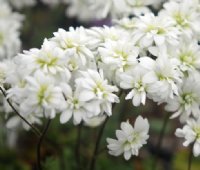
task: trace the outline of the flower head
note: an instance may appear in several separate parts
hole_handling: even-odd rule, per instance
[[[189,119],[182,129],[178,128],[175,133],[176,136],[181,138],[185,138],[185,143],[184,141],[183,146],[187,147],[190,144],[194,142],[193,151],[194,156],[196,157],[200,155],[200,118],[196,119],[198,120],[193,119]]]
[[[144,119],[140,116],[136,118],[135,124],[133,129],[132,125],[127,121],[128,122],[122,122],[121,125],[121,130],[117,130],[116,132],[117,140],[115,139],[107,138],[108,145],[107,146],[109,150],[109,154],[116,156],[123,154],[125,159],[128,160],[131,158],[131,155],[136,155],[137,157],[140,148],[145,144],[146,144],[146,141],[149,137],[148,133],[149,129],[149,124],[147,119]]]

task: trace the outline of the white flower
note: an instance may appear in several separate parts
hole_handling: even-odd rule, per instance
[[[66,53],[70,53],[71,55],[72,51],[76,60],[80,60],[82,64],[83,65],[85,66],[89,60],[93,59],[94,57],[92,52],[89,48],[88,46],[89,42],[89,37],[87,36],[86,35],[85,29],[82,27],[75,29],[74,30],[71,26],[70,29],[68,32],[62,29],[59,29],[58,32],[54,33],[54,38],[51,39],[56,42],[60,48],[62,48]]]
[[[35,5],[36,5],[36,0],[16,0],[18,1],[14,0],[9,0],[10,4],[17,9],[21,9],[25,7],[31,7]]]
[[[0,7],[0,60],[2,60],[4,58],[9,58],[13,57],[19,52],[21,44],[19,37],[19,30],[22,24],[23,16],[17,13],[12,12],[12,10],[7,1],[3,1],[1,0],[0,3],[1,4]]]
[[[198,44],[198,41],[194,39],[183,39],[175,51],[171,51],[171,56],[175,57],[179,60],[180,64],[179,68],[180,66],[181,71],[186,72],[184,71],[190,72],[195,70],[196,69],[200,69],[200,57],[199,59],[200,53],[200,48]]]
[[[126,74],[126,73],[121,75],[120,78],[121,79],[120,83],[120,87],[123,89],[131,89],[131,90],[127,95],[125,99],[128,100],[128,99],[132,99],[132,102],[134,106],[139,106],[141,102],[144,106],[145,105],[147,93],[148,84],[145,82],[144,77],[144,76],[147,72],[148,71],[139,66],[138,66],[130,72]]]
[[[178,70],[177,60],[173,59],[169,59],[165,54],[162,55],[158,59],[154,60],[148,57],[142,57],[140,60],[140,64],[145,68],[149,70],[149,71],[145,76],[143,79],[148,85],[148,97],[152,99],[156,102],[162,103],[163,102],[173,99],[174,95],[178,95],[178,85],[181,81],[181,77],[182,75],[179,69]]]
[[[26,77],[27,84],[26,85],[24,89],[24,98],[22,101],[18,101],[20,105],[20,113],[25,114],[30,114],[34,113],[43,115],[43,113],[46,117],[53,118],[54,118],[56,114],[56,110],[62,108],[63,106],[63,102],[62,104],[63,99],[62,92],[60,88],[54,85],[54,82],[52,78],[39,71],[38,71],[32,76]]]
[[[22,20],[24,19],[23,15],[20,14],[16,12],[13,12],[12,9],[8,3],[8,1],[6,0],[0,0],[1,5],[0,8],[0,19],[3,23],[7,25],[8,23],[10,26],[10,28],[15,29],[19,30],[18,29],[22,26]]]
[[[150,10],[147,6],[150,5],[155,5],[159,4],[162,0],[112,0],[108,0],[104,1],[100,0],[64,0],[65,3],[69,5],[69,7],[66,11],[67,15],[71,16],[75,16],[82,21],[86,21],[87,22],[96,19],[101,19],[106,18],[109,16],[111,18],[120,18],[125,16],[127,17],[131,15],[140,15],[151,11]]]
[[[6,23],[0,21],[0,59],[2,60],[4,58],[10,58],[12,57],[20,51],[21,41],[20,43],[19,36],[19,32],[14,29],[11,26],[10,28],[10,24],[6,24]]]
[[[63,0],[68,6],[68,8],[66,10],[66,15],[70,17],[76,17],[81,21],[86,22],[94,20],[96,17],[97,19],[97,14],[88,8],[90,5],[90,1],[92,0],[83,0],[85,1],[79,0]]]
[[[176,27],[174,25],[174,21],[167,17],[154,16],[154,14],[150,13],[147,14],[139,17],[138,21],[136,23],[136,28],[134,32],[134,36],[133,37],[135,41],[138,41],[139,45],[142,47],[148,48],[152,46],[177,46],[178,44],[178,36],[180,33]]]
[[[104,112],[108,115],[111,116],[112,114],[112,104],[115,103],[119,102],[119,100],[117,96],[113,93],[118,91],[118,88],[115,86],[109,85],[107,80],[105,79],[104,78],[103,73],[101,70],[99,74],[97,71],[93,70],[88,70],[84,72],[81,72],[81,77],[76,79],[76,83],[78,87],[79,85],[81,89],[81,93],[78,99],[89,102],[95,100],[100,103],[100,105],[101,109],[99,114]],[[95,109],[92,105],[91,108],[94,112],[95,110]]]
[[[199,18],[200,14],[197,10],[197,8],[199,4],[196,4],[195,1],[189,0],[183,0],[179,2],[173,1],[168,2],[163,5],[164,7],[164,11],[163,9],[160,13],[161,16],[168,16],[175,21],[177,28],[178,28],[188,37],[190,37],[196,34],[198,34],[200,33],[198,27],[199,29],[200,25]]]
[[[134,18],[123,18],[119,20],[114,20],[115,24],[116,22],[116,27],[118,27],[124,30],[129,31],[130,31],[131,34],[136,28],[136,23],[137,19],[133,17]]]
[[[200,155],[200,118],[196,119],[198,120],[193,119],[189,119],[182,129],[178,128],[175,133],[176,136],[181,138],[185,138],[185,143],[184,141],[183,146],[187,147],[190,144],[194,142],[193,151],[194,156],[196,157]]]
[[[98,101],[90,101],[88,102],[83,99],[82,90],[78,85],[74,90],[67,84],[62,82],[61,86],[63,94],[65,99],[65,103],[60,117],[60,122],[62,123],[66,123],[73,115],[73,121],[75,125],[80,124],[82,120],[88,119],[100,113],[100,106]]]
[[[107,0],[106,2],[99,0],[90,1],[93,3],[91,3],[91,7],[93,11],[96,11],[98,18],[105,18],[110,14],[112,18],[114,18],[124,15],[129,15],[126,13],[129,13],[129,8],[128,10],[127,5],[125,1],[123,0],[117,0],[119,1],[111,0]]]
[[[33,74],[37,71],[39,70],[46,74],[53,77],[54,79],[58,81],[62,81],[64,78],[66,83],[67,82],[71,79],[71,74],[68,68],[68,63],[73,52],[72,53],[68,53],[66,54],[62,49],[57,46],[55,42],[49,41],[45,39],[41,49],[32,49],[28,51],[24,51],[22,54],[18,54],[14,59],[19,69],[21,69],[29,74]]]
[[[131,155],[135,155],[138,156],[139,149],[144,145],[149,137],[148,133],[149,129],[149,124],[147,119],[144,119],[140,116],[138,116],[135,122],[134,129],[132,126],[128,121],[126,122],[122,122],[121,125],[121,130],[117,130],[116,132],[117,140],[115,139],[107,138],[108,145],[107,146],[109,150],[109,154],[116,156],[123,154],[125,159],[128,160],[131,158]]]
[[[105,67],[105,75],[109,75],[108,79],[114,82],[116,82],[117,79],[120,72],[121,73],[126,72],[134,68],[138,63],[137,58],[139,54],[139,49],[136,47],[135,47],[133,43],[125,41],[109,41],[105,43],[104,42],[103,46],[98,49],[101,61],[100,60],[101,65],[99,65],[99,67],[103,66],[104,69]]]
[[[173,118],[180,116],[180,120],[181,122],[185,122],[191,115],[195,116],[196,118],[200,116],[200,88],[199,75],[198,77],[194,77],[190,76],[189,78],[184,79],[184,82],[183,80],[182,84],[179,89],[179,94],[172,99],[168,100],[167,103],[165,110],[173,112],[175,113],[170,117]]]
[[[126,40],[130,41],[130,37],[128,36],[127,32],[118,28],[114,27],[111,27],[105,26],[103,27],[92,27],[92,28],[87,30],[88,37],[89,35],[90,37],[90,41],[92,41],[93,42],[89,44],[93,44],[93,48],[95,49],[102,45],[106,42],[109,41],[128,41]]]

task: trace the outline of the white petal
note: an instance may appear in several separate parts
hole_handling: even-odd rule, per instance
[[[95,98],[95,94],[91,91],[82,91],[81,93],[80,91],[79,100],[82,101],[88,101]]]
[[[196,142],[195,143],[193,149],[193,153],[195,157],[199,156],[200,154],[200,143]]]
[[[148,132],[149,128],[149,124],[147,119],[143,119],[142,116],[138,116],[135,122],[134,129],[135,127],[135,131],[140,132],[145,132],[143,131]]]
[[[61,114],[60,119],[60,123],[62,124],[68,122],[69,120],[72,116],[72,110],[70,109],[66,111]]]
[[[130,150],[125,152],[124,151],[124,156],[125,160],[129,160],[131,157],[131,151]]]

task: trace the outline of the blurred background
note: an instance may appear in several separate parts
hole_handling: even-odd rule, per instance
[[[163,106],[158,106],[149,100],[146,106],[141,108],[134,108],[131,103],[126,101],[126,103],[122,102],[116,106],[113,116],[110,119],[105,130],[101,143],[101,153],[99,153],[96,169],[99,170],[109,170],[113,169],[118,170],[150,170],[152,165],[153,155],[158,154],[159,156],[157,168],[159,170],[186,170],[187,168],[189,152],[187,148],[182,148],[182,141],[179,141],[174,135],[175,129],[179,126],[179,122],[176,120],[172,120],[168,123],[161,149],[158,151],[156,146],[159,134],[162,128],[164,118],[166,114],[163,110]],[[84,23],[79,21],[75,18],[67,18],[65,14],[66,6],[62,5],[51,7],[38,2],[35,6],[17,10],[25,16],[21,33],[22,49],[27,50],[35,47],[39,49],[45,37],[46,38],[51,38],[58,28],[63,28],[67,30],[71,26],[76,27],[82,25],[85,27],[96,26],[101,26],[110,23],[108,19]],[[36,170],[36,147],[38,140],[36,136],[31,131],[27,131],[20,129],[15,129],[9,130],[5,128],[5,114],[1,112],[0,117],[0,170]],[[74,127],[72,123],[61,125],[58,118],[53,120],[42,145],[41,154],[44,167],[45,170],[70,170],[77,169],[76,164],[77,154],[76,156],[77,140],[77,136],[79,127]],[[135,122],[134,118],[140,114],[149,119],[151,126],[149,144],[140,150],[140,156],[132,158],[130,161],[125,161],[122,156],[118,157],[109,156],[105,148],[106,146],[106,137],[115,137],[115,130],[119,128],[120,122],[128,119],[132,122]],[[95,128],[90,128],[84,125],[81,127],[80,154],[81,156],[82,170],[86,170],[92,155],[99,127]],[[192,170],[200,170],[200,158],[194,158],[193,161]],[[41,125],[40,129],[44,129]],[[124,98],[124,93],[121,97]]]

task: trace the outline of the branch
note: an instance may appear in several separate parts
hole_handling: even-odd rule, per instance
[[[40,151],[42,142],[47,132],[47,131],[49,128],[51,121],[51,119],[49,119],[41,135],[39,139],[39,141],[37,145],[37,166],[38,170],[42,170],[41,162],[41,158]]]
[[[10,100],[9,101],[9,97],[8,99],[6,93],[2,88],[1,86],[0,89],[0,90],[5,98],[6,98],[6,102],[7,101],[9,105],[16,114],[30,127],[31,127],[32,131],[39,137],[41,136],[41,132],[34,126],[25,119],[16,109],[12,104]]]

